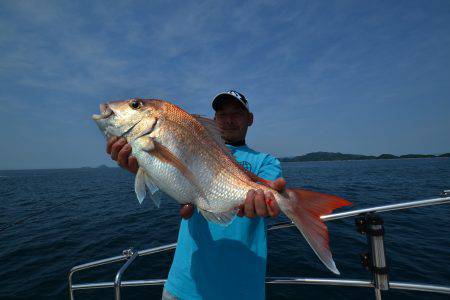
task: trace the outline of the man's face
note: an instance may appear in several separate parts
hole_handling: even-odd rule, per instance
[[[252,125],[253,121],[253,115],[250,113],[237,102],[234,100],[228,99],[224,99],[218,109],[216,110],[214,119],[219,127],[222,131],[222,137],[226,142],[231,143],[241,141],[245,139],[248,127]]]

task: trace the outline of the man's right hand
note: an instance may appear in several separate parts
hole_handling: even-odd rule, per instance
[[[111,155],[111,158],[118,163],[118,165],[127,170],[135,174],[136,174],[139,168],[137,160],[134,156],[131,155],[132,148],[131,147],[124,138],[112,137],[108,139],[107,144],[106,152]]]

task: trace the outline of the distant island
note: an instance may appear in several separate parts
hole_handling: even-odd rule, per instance
[[[450,157],[450,153],[445,153],[440,155],[424,154],[409,154],[398,156],[390,154],[382,154],[378,156],[363,155],[357,154],[345,154],[337,152],[315,152],[293,157],[284,157],[280,158],[280,161],[285,162],[295,162],[318,161],[330,161],[353,160],[362,160],[385,159],[395,159],[418,158],[425,158],[446,157]]]
[[[103,164],[101,165],[100,165],[96,167],[92,167],[86,166],[80,168],[82,169],[108,169],[113,167],[109,167]]]

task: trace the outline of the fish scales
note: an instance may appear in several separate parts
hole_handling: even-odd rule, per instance
[[[169,112],[170,117],[166,119],[166,125],[161,135],[172,151],[178,153],[180,158],[193,170],[194,174],[201,174],[199,182],[204,188],[206,199],[199,197],[197,205],[207,210],[226,211],[240,203],[252,183],[246,174],[239,169],[229,156],[225,155],[218,145],[213,142],[208,132],[197,121],[178,109],[170,107]],[[170,141],[187,140],[194,142],[181,146]],[[197,145],[204,145],[202,148]],[[220,161],[216,157],[221,157]],[[191,155],[195,153],[198,155]]]

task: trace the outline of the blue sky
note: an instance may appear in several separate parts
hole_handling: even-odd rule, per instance
[[[370,154],[443,153],[450,150],[450,1],[154,1],[0,1],[0,158],[0,169],[47,168],[114,165],[104,152],[105,142],[90,116],[98,111],[99,102],[136,97],[162,98],[173,102],[190,112],[213,116],[209,101],[221,90],[235,89],[245,94],[255,115],[255,122],[249,133],[248,142],[253,148],[280,156],[298,155],[318,151]]]

